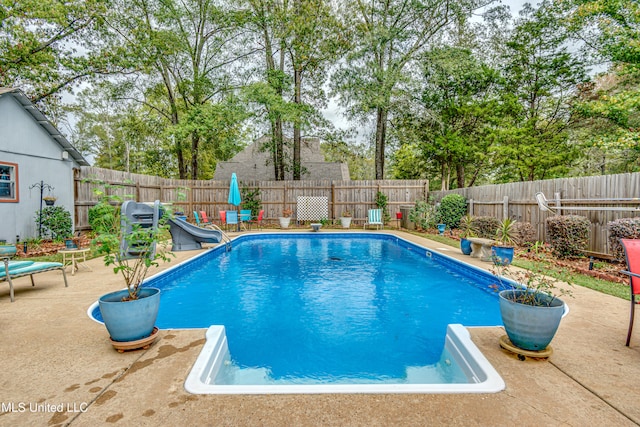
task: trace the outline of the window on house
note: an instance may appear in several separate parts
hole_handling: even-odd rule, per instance
[[[18,196],[17,185],[18,179],[18,165],[13,163],[4,162],[0,162],[0,202],[18,202]]]

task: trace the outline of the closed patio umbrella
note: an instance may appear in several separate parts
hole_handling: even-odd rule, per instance
[[[228,199],[228,203],[234,206],[238,207],[241,203],[241,196],[238,184],[236,173],[232,173],[229,194]],[[238,221],[237,231],[240,231],[240,225]]]

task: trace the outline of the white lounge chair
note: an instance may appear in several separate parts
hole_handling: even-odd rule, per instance
[[[365,230],[368,225],[375,225],[378,230],[380,226],[384,229],[384,225],[382,219],[382,209],[371,209],[369,210],[368,211],[368,218],[367,222],[364,223],[364,228]]]

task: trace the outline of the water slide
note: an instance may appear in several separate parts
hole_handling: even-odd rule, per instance
[[[172,251],[183,251],[188,250],[201,249],[202,247],[201,243],[219,243],[223,238],[223,232],[219,230],[202,228],[191,224],[179,219],[169,219],[170,233],[172,237]]]

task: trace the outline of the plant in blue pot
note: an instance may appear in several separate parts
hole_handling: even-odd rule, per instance
[[[540,268],[536,267],[532,270],[515,270],[509,266],[499,265],[493,272],[497,279],[497,284],[492,286],[499,294],[500,311],[507,336],[500,339],[500,345],[508,350],[518,353],[519,357],[530,356],[536,357],[540,354],[549,355],[548,345],[556,334],[562,318],[568,312],[568,308],[560,296],[571,296],[570,283],[564,283],[543,274]]]
[[[508,217],[501,221],[496,231],[496,238],[497,244],[492,246],[492,259],[495,265],[510,265],[513,259],[515,250],[514,231],[514,224],[518,222]]]
[[[473,217],[470,215],[464,215],[460,220],[459,228],[460,230],[460,244],[461,250],[464,255],[470,255],[472,251],[471,241],[467,239],[473,237],[477,237],[477,229],[475,226]]]
[[[101,201],[95,206],[93,227],[97,237],[91,242],[97,247],[97,252],[104,256],[105,265],[113,268],[114,273],[122,276],[126,288],[104,295],[98,300],[101,316],[109,333],[113,346],[120,351],[146,347],[152,343],[158,331],[155,325],[160,303],[160,289],[144,286],[144,281],[150,269],[159,266],[160,261],[169,261],[172,253],[167,250],[167,244],[160,241],[161,234],[167,229],[167,219],[170,213],[163,209],[158,200],[151,204],[139,203],[129,200],[123,202],[120,208],[113,204],[115,196],[105,196],[106,192],[97,191]]]

